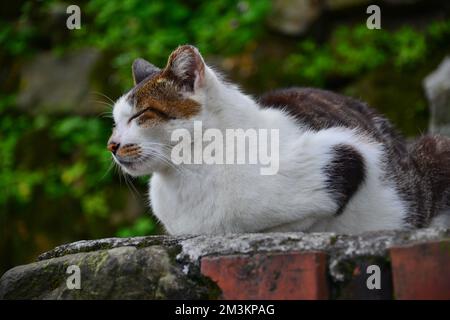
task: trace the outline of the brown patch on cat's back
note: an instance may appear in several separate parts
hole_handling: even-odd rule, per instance
[[[373,120],[377,115],[363,103],[357,100],[328,91],[324,90],[309,88],[292,88],[270,92],[261,97],[259,101],[262,106],[282,109],[306,126],[313,130],[320,130],[335,127],[359,128],[372,133],[376,131]]]
[[[178,87],[173,81],[166,77],[165,73],[163,72],[149,79],[145,80],[139,84],[133,89],[128,98],[132,104],[136,107],[136,112],[150,107],[153,109],[157,110],[156,117],[160,120],[167,120],[173,118],[182,118],[187,119],[199,113],[200,109],[200,104],[194,100],[183,97]]]

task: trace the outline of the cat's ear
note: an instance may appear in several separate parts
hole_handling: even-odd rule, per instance
[[[188,91],[194,92],[196,89],[200,88],[204,85],[205,71],[205,63],[198,49],[190,45],[184,45],[179,47],[170,55],[166,69],[166,70],[175,81],[183,88]]]
[[[160,69],[149,62],[141,58],[136,58],[138,59],[135,59],[132,65],[132,72],[134,83],[135,85],[139,83],[146,78],[151,75],[160,72]]]

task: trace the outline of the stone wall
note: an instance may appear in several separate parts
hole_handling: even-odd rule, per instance
[[[441,63],[436,70],[426,77],[424,81],[424,86],[427,97],[429,101],[431,114],[429,128],[430,132],[434,134],[441,134],[450,136],[450,56],[447,56]]]
[[[392,231],[374,232],[351,236],[331,233],[287,233],[181,237],[157,236],[130,238],[114,238],[77,242],[60,246],[41,255],[36,263],[16,267],[6,272],[0,280],[0,299],[395,299],[450,299],[450,276],[448,272],[450,261],[450,230],[438,229],[423,229],[412,231]],[[67,282],[69,276],[67,270],[72,264],[80,268],[80,289],[68,289]]]

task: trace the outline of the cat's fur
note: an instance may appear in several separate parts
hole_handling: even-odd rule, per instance
[[[306,88],[296,88],[274,91],[256,100],[240,92],[236,87],[225,82],[205,63],[196,48],[183,45],[172,53],[163,71],[140,58],[133,65],[133,74],[136,86],[116,102],[113,113],[116,126],[110,139],[108,147],[124,171],[134,176],[153,173],[150,184],[150,198],[153,211],[170,234],[219,234],[235,232],[294,231],[332,231],[342,233],[357,233],[370,230],[423,227],[433,224],[448,225],[450,208],[450,139],[437,136],[424,136],[409,147],[387,120],[359,101],[323,90]],[[228,128],[280,129],[280,155],[279,172],[274,176],[261,175],[257,165],[174,165],[170,161],[171,140],[170,135],[174,129],[185,128],[192,132],[194,121],[202,121],[204,128],[217,128],[223,131]]]

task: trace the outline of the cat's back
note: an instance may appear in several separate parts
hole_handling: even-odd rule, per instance
[[[291,88],[287,89],[281,89],[269,92],[260,97],[259,104],[264,107],[282,109],[304,126],[313,131],[317,131],[334,127],[341,127],[360,130],[378,141],[386,145],[395,153],[403,154],[406,150],[403,138],[398,134],[389,121],[380,115],[366,104],[356,99],[325,90],[313,88]]]

